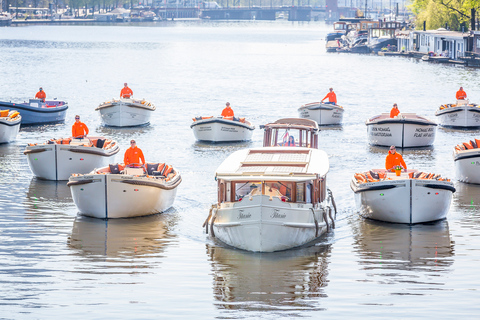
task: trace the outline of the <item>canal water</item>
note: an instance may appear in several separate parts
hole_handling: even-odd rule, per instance
[[[400,150],[409,168],[438,173],[454,180],[457,189],[446,220],[427,225],[405,226],[366,221],[357,215],[349,182],[354,172],[383,167],[387,150],[367,144],[365,119],[389,110],[396,101],[401,112],[414,112],[435,120],[434,112],[441,104],[453,102],[458,87],[463,86],[472,102],[480,103],[480,70],[434,64],[403,58],[325,53],[325,36],[331,27],[322,23],[260,22],[165,22],[146,26],[40,26],[0,28],[0,101],[22,102],[33,96],[41,85],[49,98],[69,101],[66,123],[22,128],[15,143],[0,145],[0,319],[210,319],[371,318],[476,318],[480,310],[480,186],[456,182],[452,154],[454,145],[480,135],[479,130],[458,131],[439,128],[434,146],[417,150]],[[225,248],[208,237],[201,226],[216,198],[215,168],[231,153],[242,148],[262,146],[262,132],[258,126],[283,117],[296,117],[298,106],[321,100],[332,86],[345,112],[343,127],[321,129],[319,141],[331,160],[328,181],[339,208],[336,227],[313,246],[278,253],[256,254]],[[133,219],[104,221],[79,216],[66,183],[43,181],[33,177],[22,151],[28,143],[69,136],[76,113],[89,126],[91,135],[103,135],[116,139],[122,148],[116,160],[120,161],[132,137],[150,161],[170,163],[181,172],[183,180],[173,207],[163,214]],[[196,142],[190,127],[192,117],[218,115],[228,100],[237,116],[245,117],[257,127],[250,143],[210,144]],[[104,128],[94,108],[104,101],[117,97],[125,81],[132,89],[135,97],[152,101],[157,107],[150,126],[124,129]]]

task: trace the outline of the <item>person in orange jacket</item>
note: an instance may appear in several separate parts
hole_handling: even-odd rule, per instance
[[[463,87],[459,87],[461,88],[456,92],[456,99],[459,100],[463,100],[467,98],[467,94],[466,93],[463,89]]]
[[[128,87],[127,83],[124,83],[124,87],[121,89],[120,96],[122,98],[129,98],[133,95],[133,91]]]
[[[407,169],[407,166],[404,161],[402,156],[400,154],[396,152],[396,148],[395,146],[391,146],[388,154],[386,158],[385,166],[388,171],[393,172],[394,172],[394,167],[398,165],[403,167],[403,168],[406,173]]]
[[[72,126],[72,137],[78,139],[86,137],[89,132],[89,130],[87,126],[84,123],[80,122],[80,117],[81,116],[77,115],[75,117],[75,122]]]
[[[394,103],[390,113],[390,118],[395,118],[399,113],[400,115],[400,112],[396,103]]]
[[[37,99],[41,99],[43,103],[44,102],[45,102],[46,97],[46,93],[44,92],[42,87],[40,87],[38,92],[36,93],[35,98]]]
[[[230,106],[230,103],[228,102],[227,101],[226,106],[223,110],[221,114],[222,117],[233,117],[234,115],[234,113]]]
[[[127,165],[136,164],[141,164],[145,165],[145,159],[142,150],[136,146],[136,144],[135,140],[131,140],[130,145],[131,143],[131,147],[126,150],[124,156],[124,163],[127,167]]]
[[[335,105],[337,104],[337,100],[336,95],[333,90],[333,88],[330,88],[328,93],[327,94],[321,101],[321,103],[324,103],[323,101],[328,98],[329,100],[329,102],[326,102],[326,104],[331,104]]]

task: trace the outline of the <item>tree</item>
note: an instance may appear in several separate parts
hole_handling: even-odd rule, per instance
[[[476,11],[480,6],[480,0],[414,0],[410,7],[416,18],[416,24],[419,29],[426,21],[426,29],[437,29],[446,25],[452,30],[461,30],[463,26],[468,26],[473,18],[476,18]]]

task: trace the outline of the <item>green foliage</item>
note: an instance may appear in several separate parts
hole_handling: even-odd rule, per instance
[[[417,29],[422,29],[424,20],[426,23],[426,28],[430,30],[433,29],[444,27],[446,23],[450,29],[460,31],[463,26],[468,26],[470,23],[471,8],[475,8],[476,9],[480,7],[480,0],[414,0],[410,6],[410,8],[415,15],[416,25]]]

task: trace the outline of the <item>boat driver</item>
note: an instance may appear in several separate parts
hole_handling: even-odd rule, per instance
[[[36,93],[35,98],[37,99],[41,99],[43,103],[44,102],[45,102],[46,97],[46,93],[44,92],[42,87],[40,87],[38,92]]]
[[[125,151],[124,158],[124,162],[125,166],[135,164],[136,167],[141,165],[141,164],[145,165],[145,159],[142,150],[136,146],[136,144],[135,140],[131,140],[130,142],[131,146]]]
[[[465,100],[467,98],[467,94],[466,93],[463,89],[463,87],[460,87],[458,91],[456,93],[456,99],[459,100]]]
[[[329,102],[325,102],[326,105],[327,104],[331,104],[335,105],[337,104],[337,100],[336,95],[333,90],[333,88],[329,88],[329,92],[327,94],[321,101],[321,103],[324,103],[323,101],[328,98],[329,100]]]
[[[221,114],[222,117],[234,117],[234,111],[231,109],[229,101],[228,103],[227,101],[226,106],[223,110]]]
[[[390,172],[394,172],[394,168],[398,165],[403,167],[405,173],[407,171],[407,167],[405,163],[401,154],[397,153],[396,151],[396,147],[392,145],[389,150],[389,152],[386,158],[385,166],[388,171]]]
[[[390,118],[395,118],[399,113],[400,115],[400,112],[396,103],[394,103],[392,108],[390,112]]]
[[[124,87],[121,89],[120,96],[122,98],[129,98],[133,95],[133,91],[128,87],[127,83],[124,83]]]
[[[86,137],[89,132],[89,130],[87,126],[82,122],[80,121],[80,117],[81,116],[77,115],[75,117],[75,122],[72,126],[72,137],[78,139],[80,139]]]

